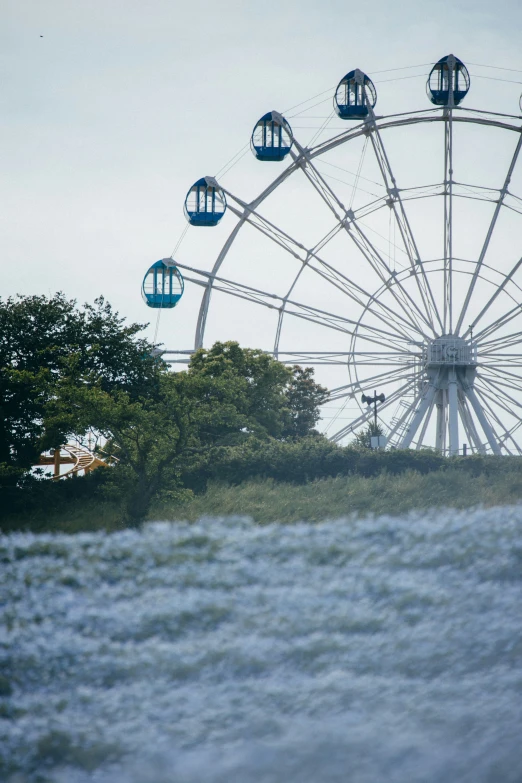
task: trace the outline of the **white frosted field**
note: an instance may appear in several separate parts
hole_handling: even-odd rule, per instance
[[[246,519],[203,519],[198,524],[152,522],[141,531],[68,535],[13,534],[0,538],[2,621],[0,652],[0,779],[16,783],[48,781],[64,783],[370,783],[521,783],[522,773],[522,506],[499,509],[413,513],[402,518],[349,519],[312,524],[258,526]]]

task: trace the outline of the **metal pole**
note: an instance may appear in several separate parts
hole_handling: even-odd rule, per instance
[[[459,452],[458,411],[458,386],[456,372],[454,368],[449,370],[448,387],[449,419],[449,456],[457,456]]]
[[[446,123],[445,126],[445,170],[444,193],[444,304],[443,313],[444,333],[452,334],[452,251],[452,177],[453,173],[452,164],[452,110],[445,108]]]
[[[430,406],[424,421],[417,443],[417,450],[421,449],[428,425],[432,415],[434,404],[434,399]]]
[[[404,449],[409,447],[423,418],[431,404],[437,391],[437,387],[436,382],[431,382],[425,396],[421,402],[405,435],[401,442],[398,444],[398,448]]]
[[[501,453],[500,447],[486,418],[481,405],[477,398],[473,388],[469,387],[465,391],[466,396],[470,401],[479,422],[486,436],[492,450],[494,454],[500,455]]]
[[[476,429],[475,424],[469,411],[465,394],[461,387],[459,390],[460,416],[472,448],[474,444],[478,454],[485,454],[485,449],[483,443],[481,442]]]
[[[436,421],[436,449],[442,453],[443,451],[443,438],[445,421],[444,420],[444,393],[442,389],[438,391],[436,406],[437,410]]]

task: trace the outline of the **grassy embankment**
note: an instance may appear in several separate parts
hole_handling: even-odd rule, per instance
[[[435,507],[465,508],[480,505],[489,506],[511,504],[522,501],[522,471],[509,471],[502,475],[492,477],[484,474],[477,476],[467,475],[459,471],[445,470],[422,475],[411,471],[395,476],[384,474],[369,478],[359,476],[337,477],[313,481],[303,485],[279,483],[269,479],[248,481],[236,486],[211,484],[205,493],[194,497],[191,501],[172,508],[166,507],[154,509],[154,518],[195,520],[204,515],[223,516],[239,514],[249,516],[258,522],[264,523],[276,520],[289,523],[301,520],[317,521],[341,517],[355,513],[359,515],[378,514],[401,514],[413,509],[427,509]]]
[[[197,495],[186,494],[186,501],[159,505],[152,508],[149,519],[179,520],[195,521],[202,516],[224,516],[237,515],[248,516],[260,523],[275,521],[290,523],[298,521],[317,521],[350,515],[387,514],[398,515],[413,509],[427,509],[437,507],[467,508],[479,505],[492,506],[522,502],[522,461],[519,468],[518,461],[505,463],[506,469],[477,475],[453,468],[433,471],[423,475],[412,470],[396,475],[385,473],[372,477],[353,475],[322,479],[300,484],[278,482],[272,479],[251,479],[232,486],[216,482],[210,483],[205,493]],[[50,508],[43,508],[25,518],[20,516],[3,522],[2,527],[5,531],[17,529],[30,529],[36,532],[51,531],[75,532],[100,529],[117,530],[123,527],[121,509],[114,504],[81,501],[55,511]]]

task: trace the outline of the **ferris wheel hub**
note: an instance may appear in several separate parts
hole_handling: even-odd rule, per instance
[[[477,346],[473,341],[450,335],[444,335],[438,337],[426,344],[424,359],[426,368],[435,367],[477,367]]]

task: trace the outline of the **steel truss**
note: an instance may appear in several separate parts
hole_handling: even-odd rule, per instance
[[[229,210],[238,219],[209,272],[177,261],[186,281],[203,289],[193,350],[164,352],[166,360],[178,364],[189,360],[191,353],[204,345],[207,322],[213,294],[223,294],[275,312],[274,356],[284,363],[346,367],[349,381],[331,391],[330,400],[355,400],[361,413],[329,437],[337,443],[369,423],[371,415],[358,401],[361,393],[375,387],[387,393],[378,415],[392,448],[433,446],[447,455],[459,455],[464,440],[472,453],[521,454],[522,352],[516,352],[522,342],[522,292],[517,281],[522,259],[513,260],[511,268],[504,274],[489,250],[503,210],[522,216],[522,198],[509,190],[522,147],[520,117],[450,106],[388,116],[377,116],[371,109],[366,120],[311,147],[305,147],[294,137],[290,163],[256,198],[248,203],[222,185]],[[403,129],[440,124],[444,139],[443,176],[437,183],[409,188],[401,186],[384,141],[389,129]],[[275,294],[268,283],[265,290],[233,280],[221,271],[240,231],[250,228],[283,252],[296,271],[286,293]],[[263,205],[274,192],[300,171],[330,216],[332,228],[312,246],[307,246],[263,215]],[[498,188],[455,179],[454,134],[469,125],[493,129],[515,139],[508,167]],[[381,193],[354,209],[340,198],[321,162],[324,155],[358,139],[365,140],[380,174]],[[492,212],[477,258],[465,259],[454,257],[454,205],[458,199],[491,204]],[[407,205],[425,199],[443,199],[442,253],[440,258],[422,259]],[[321,309],[299,299],[295,290],[305,271],[346,301],[346,308]],[[324,350],[290,349],[282,343],[285,325],[296,318],[311,324],[324,335]],[[365,220],[380,210],[388,210],[398,238],[396,247],[402,258],[398,271]],[[347,256],[369,271],[367,284],[352,273],[350,264],[331,263],[327,254],[329,243],[341,236],[346,238]],[[346,350],[331,350],[330,337],[334,332],[346,335]],[[490,289],[477,314],[472,305],[480,285]],[[465,280],[463,301],[457,303],[455,284]]]

